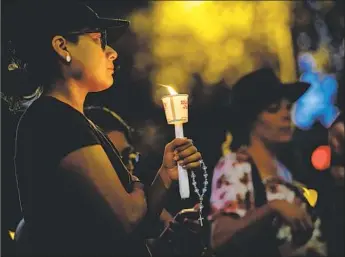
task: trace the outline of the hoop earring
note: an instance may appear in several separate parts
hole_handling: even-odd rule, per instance
[[[71,62],[71,57],[72,56],[68,55],[66,56],[66,60],[68,63]]]

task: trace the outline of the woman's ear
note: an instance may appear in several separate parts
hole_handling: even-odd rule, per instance
[[[54,50],[62,59],[67,60],[70,58],[70,55],[68,51],[67,50],[67,42],[65,38],[61,36],[54,36],[52,40],[52,46]]]

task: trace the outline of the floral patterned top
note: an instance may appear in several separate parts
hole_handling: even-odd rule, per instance
[[[229,153],[221,158],[214,170],[213,175],[211,197],[211,214],[208,218],[211,220],[221,213],[234,214],[239,217],[245,216],[247,212],[255,209],[255,197],[252,176],[252,165],[248,162],[238,162],[235,153]],[[292,244],[293,236],[290,227],[283,223],[274,221],[273,225],[276,229],[276,237],[280,252],[282,256],[306,256],[312,253],[315,256],[327,256],[327,250],[326,243],[323,241],[320,228],[321,220],[317,216],[314,220],[314,229],[310,238],[304,245],[296,247]],[[266,190],[267,201],[271,201],[275,199],[284,199],[291,203],[293,202],[301,206],[301,208],[306,208],[306,203],[302,200],[303,194],[296,193],[294,182],[290,171],[281,163],[277,160],[278,177],[270,177],[262,181]]]

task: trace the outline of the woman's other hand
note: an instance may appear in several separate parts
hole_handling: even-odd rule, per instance
[[[311,217],[307,212],[305,209],[300,206],[293,203],[290,203],[284,200],[274,200],[269,202],[269,204],[270,208],[278,214],[284,221],[290,225],[293,231],[308,231],[313,228],[313,223]]]

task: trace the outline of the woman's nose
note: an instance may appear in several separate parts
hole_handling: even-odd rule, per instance
[[[282,113],[282,117],[283,121],[291,121],[291,109],[289,108],[283,108]]]
[[[109,60],[114,61],[117,59],[118,55],[118,53],[111,47],[107,45],[106,48],[106,55]]]
[[[286,120],[291,121],[291,108],[292,106],[290,102],[288,101],[283,101],[282,105],[281,106],[282,117],[285,122]]]

